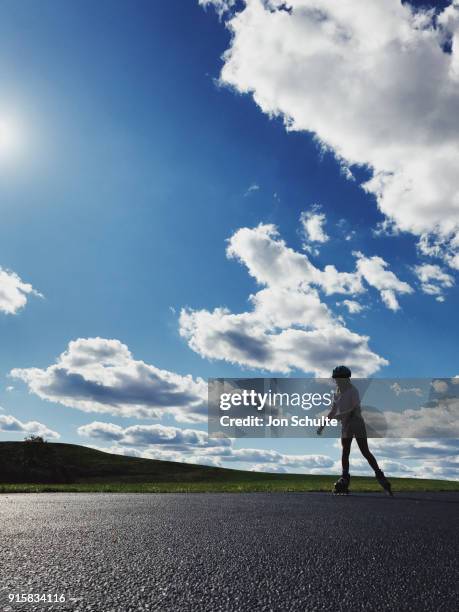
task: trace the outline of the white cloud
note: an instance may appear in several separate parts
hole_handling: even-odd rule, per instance
[[[15,273],[4,269],[0,267],[0,312],[8,314],[15,314],[26,305],[29,295],[34,295],[40,297],[44,297],[34,289],[31,284],[23,282],[19,276]]]
[[[356,375],[367,376],[387,364],[386,360],[370,350],[368,343],[369,338],[350,331],[320,299],[318,291],[311,284],[318,285],[326,294],[364,291],[359,273],[338,272],[334,266],[326,266],[323,271],[313,266],[306,255],[298,253],[287,247],[279,237],[276,228],[271,225],[261,225],[253,229],[241,228],[228,241],[227,255],[243,263],[259,284],[266,286],[249,298],[253,309],[236,315],[224,308],[217,308],[213,311],[182,309],[180,317],[180,332],[192,349],[205,358],[221,359],[244,366],[278,372],[287,373],[295,369],[326,377],[337,362],[350,362]]]
[[[228,257],[236,259],[246,266],[250,275],[261,285],[283,288],[304,288],[311,285],[319,286],[327,295],[335,293],[352,294],[361,293],[365,290],[362,284],[360,275],[355,272],[340,272],[332,265],[328,265],[322,270],[314,266],[305,254],[296,252],[287,246],[280,238],[276,227],[270,223],[253,228],[240,228],[229,240],[227,251]]]
[[[383,459],[378,461],[378,465],[386,474],[390,479],[393,477],[416,477],[416,469],[412,466],[407,465],[398,461]],[[359,452],[355,445],[354,456],[351,454],[350,461],[350,471],[352,475],[359,476],[373,476],[374,474],[372,469],[366,460],[361,456],[356,456]],[[341,461],[337,460],[332,468],[336,474],[341,472]],[[351,481],[351,490],[352,488],[352,479]],[[369,446],[372,446],[371,441]]]
[[[334,465],[334,461],[326,455],[314,454],[285,454],[274,450],[249,448],[235,449],[231,439],[210,439],[206,432],[200,430],[182,429],[160,425],[144,426],[135,426],[124,428],[106,422],[94,422],[78,428],[78,434],[90,438],[96,438],[115,443],[111,447],[98,449],[120,454],[192,463],[198,463],[210,465],[222,465],[223,460],[229,464],[241,463],[253,468],[254,464],[262,464],[269,466],[266,471],[313,470],[328,470]]]
[[[290,248],[280,239],[277,229],[274,225],[267,224],[252,228],[241,228],[229,240],[227,254],[229,258],[233,258],[246,265],[250,274],[259,284],[273,287],[298,288],[304,289],[312,285],[318,287],[328,296],[335,293],[356,295],[366,291],[362,281],[378,290],[384,303],[390,308],[394,309],[398,308],[395,294],[411,294],[413,290],[408,283],[399,280],[395,274],[387,269],[388,263],[379,256],[368,257],[357,251],[352,254],[356,257],[356,269],[352,272],[339,272],[334,265],[326,265],[322,270],[313,265],[305,254],[296,252]],[[394,299],[397,304],[396,308],[393,303]]]
[[[366,291],[363,281],[380,291],[381,296],[386,305],[394,310],[398,308],[396,293],[412,293],[411,287],[386,269],[388,264],[381,257],[366,257],[360,253],[356,253],[357,263],[355,272],[339,272],[333,265],[326,265],[323,270],[315,267],[304,253],[297,253],[280,238],[276,226],[267,224],[237,230],[228,241],[227,256],[242,263],[251,275],[263,288],[249,298],[252,309],[235,315],[226,308],[217,308],[213,311],[182,309],[179,320],[181,333],[191,348],[205,358],[221,359],[244,366],[275,372],[287,373],[295,369],[304,372],[311,372],[319,376],[327,376],[336,362],[350,362],[356,375],[368,376],[387,364],[386,360],[370,350],[368,344],[369,338],[350,331],[320,298],[318,288],[327,296],[335,293],[356,295]],[[356,302],[349,301],[348,308],[357,312]]]
[[[216,11],[220,17],[229,11],[235,6],[237,0],[199,0],[199,4],[205,8],[210,7],[208,6],[213,6]]]
[[[288,469],[285,466],[267,463],[267,464],[260,463],[262,464],[254,464],[249,470],[255,472],[274,473],[288,473]]]
[[[175,451],[167,448],[157,446],[138,449],[131,446],[122,446],[115,444],[108,447],[102,447],[95,445],[87,445],[91,448],[104,452],[126,456],[130,456],[157,460],[178,462],[179,463],[190,463],[204,465],[221,466],[220,458],[216,456],[209,456],[196,454],[192,452]]]
[[[324,226],[326,222],[326,218],[324,213],[320,212],[320,207],[314,205],[311,210],[302,212],[300,218],[301,223],[305,240],[304,248],[308,249],[310,247],[309,243],[319,243],[323,244],[329,240],[329,237],[324,230]]]
[[[444,301],[443,290],[446,288],[451,288],[454,284],[454,280],[453,276],[443,271],[438,265],[428,264],[414,266],[414,271],[421,283],[421,288],[424,293],[435,296],[438,301]]]
[[[417,387],[413,387],[409,388],[403,387],[397,382],[394,382],[390,387],[398,397],[402,394],[413,394],[417,396],[421,397],[424,395],[423,390]]]
[[[205,431],[197,430],[186,430],[158,425],[148,426],[135,426],[124,428],[105,422],[94,422],[78,428],[79,435],[91,438],[101,439],[115,444],[109,447],[91,446],[102,451],[125,455],[174,461],[212,465],[222,465],[223,460],[231,466],[235,463],[245,464],[251,468],[256,464],[262,463],[269,466],[268,471],[280,469],[284,471],[299,470],[315,470],[319,472],[332,468],[335,461],[326,455],[314,454],[286,454],[274,450],[249,448],[235,449],[231,439],[210,439]]]
[[[404,294],[411,294],[413,290],[408,283],[399,280],[394,273],[386,269],[388,265],[386,261],[379,256],[366,257],[360,252],[356,252],[357,262],[357,270],[367,283],[375,288],[380,292],[381,298],[388,308],[395,311],[400,308],[396,295],[397,293]]]
[[[432,386],[437,393],[446,393],[448,390],[448,385],[446,381],[442,380],[435,380],[432,382]]]
[[[383,439],[372,439],[370,443],[372,448],[374,448],[378,455],[391,459],[414,460],[434,460],[442,457],[446,458],[457,454],[459,450],[459,441],[454,439],[446,440],[424,440],[409,438],[393,439],[385,438]]]
[[[69,343],[67,350],[59,356],[55,364],[43,369],[36,368],[14,369],[9,375],[27,383],[30,391],[43,399],[55,402],[87,412],[101,412],[121,416],[158,418],[165,413],[173,414],[177,421],[188,422],[205,421],[207,412],[206,400],[207,394],[206,382],[199,378],[195,380],[190,376],[183,376],[154,366],[133,358],[127,346],[115,339],[93,338],[84,339],[80,338]]]
[[[352,314],[357,314],[364,310],[364,306],[358,302],[353,300],[347,300],[347,299],[340,302],[338,302],[337,305],[341,305],[347,308],[349,313]]]
[[[341,237],[346,241],[350,241],[354,239],[358,232],[354,229],[351,229],[351,226],[348,220],[344,218],[340,218],[336,224],[336,228],[337,228]]]
[[[77,431],[79,435],[91,438],[97,438],[118,443],[122,445],[146,446],[151,445],[166,445],[174,450],[185,450],[191,447],[195,449],[203,447],[207,448],[231,446],[231,442],[227,439],[215,439],[209,438],[207,432],[199,430],[185,429],[158,424],[150,425],[135,425],[124,428],[111,423],[96,421],[79,427]]]
[[[386,473],[398,477],[416,477],[416,470],[412,467],[397,461],[387,460],[382,460],[379,464],[381,469]]]
[[[254,183],[249,186],[244,195],[244,197],[246,197],[255,192],[260,190],[260,186],[258,184]]]
[[[414,438],[391,439],[387,438],[374,438],[369,440],[370,449],[376,457],[379,464],[389,477],[393,476],[423,478],[459,480],[459,465],[457,457],[459,446],[459,440],[421,440]],[[372,472],[365,460],[359,456],[356,444],[351,457],[351,472],[357,474],[371,474]],[[341,442],[337,439],[334,445],[338,451],[341,447]],[[340,462],[336,461],[334,468],[337,472],[340,468]]]
[[[60,434],[41,423],[36,421],[28,421],[24,422],[11,415],[0,415],[0,432],[11,432],[18,433],[35,434],[47,438],[56,439],[60,438]]]
[[[99,450],[123,455],[171,461],[227,467],[240,466],[244,469],[266,472],[324,474],[341,474],[341,460],[328,455],[312,454],[305,455],[281,453],[271,449],[253,449],[249,448],[235,449],[230,445],[224,446],[194,447],[190,445],[178,446],[168,445],[167,440],[160,443],[137,448],[116,443],[107,447],[90,446]],[[376,456],[381,467],[389,477],[398,476],[425,478],[438,478],[459,479],[459,468],[457,456],[458,440],[441,441],[423,441],[412,439],[371,439],[369,443],[371,450]],[[354,443],[350,461],[352,475],[372,475],[373,473],[366,460],[362,457]],[[335,440],[335,456],[340,453],[341,441]]]
[[[371,446],[378,456],[384,457],[382,464],[399,459],[411,462],[412,475],[418,478],[426,478],[459,480],[459,462],[458,458],[459,440],[421,440],[410,438],[405,439],[377,439],[371,440]]]
[[[401,435],[411,438],[459,438],[459,398],[444,398],[437,402],[434,401],[425,406],[414,409],[407,409],[400,412],[393,412],[387,411],[383,413],[387,424],[386,437],[397,437]]]
[[[234,461],[261,464],[275,464],[284,468],[317,469],[315,468],[327,469],[333,466],[333,460],[326,455],[312,454],[301,454],[297,455],[281,453],[277,451],[269,449],[257,449],[246,448],[242,449],[232,449],[230,454],[224,457],[226,461]]]
[[[399,230],[411,232],[424,240],[434,236],[440,253],[452,267],[459,268],[459,180],[457,170],[459,163],[459,123],[456,116],[459,103],[459,4],[456,0],[435,19],[433,10],[417,9],[399,0],[374,0],[365,3],[355,0],[291,0],[287,3],[276,0],[245,0],[241,10],[234,9],[227,16],[227,25],[233,36],[225,54],[220,80],[240,92],[251,94],[264,114],[283,117],[287,129],[313,133],[323,146],[332,150],[347,168],[355,164],[368,166],[374,175],[362,187],[376,197],[379,208],[391,224]],[[397,306],[393,293],[386,293],[386,301],[392,308]],[[213,5],[230,7],[234,4],[214,1]],[[448,53],[445,43],[452,40],[452,49]],[[210,0],[201,0],[201,4],[210,4]]]

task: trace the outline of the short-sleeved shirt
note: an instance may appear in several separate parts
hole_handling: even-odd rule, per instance
[[[356,416],[361,416],[359,391],[352,384],[348,388],[341,392],[339,391],[335,393],[334,398],[333,406],[332,408],[333,416],[341,420],[346,416],[349,417],[351,412]]]
[[[342,438],[363,437],[367,436],[365,424],[361,414],[360,399],[358,390],[352,385],[342,392],[337,392],[335,395],[332,410],[332,416],[340,420],[342,425],[342,434]]]

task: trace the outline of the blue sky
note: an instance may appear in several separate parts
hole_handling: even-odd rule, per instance
[[[222,54],[234,44],[227,26],[242,3],[219,19],[213,7],[191,1],[63,3],[48,0],[39,4],[2,2],[0,25],[1,122],[17,132],[18,149],[0,156],[0,195],[3,213],[0,228],[0,265],[34,287],[43,297],[27,294],[27,303],[13,313],[0,312],[2,388],[0,394],[1,413],[26,424],[36,421],[59,433],[62,441],[84,443],[126,452],[247,467],[288,465],[283,455],[309,456],[292,471],[333,470],[337,454],[333,440],[248,441],[243,447],[277,451],[279,456],[247,460],[199,454],[189,443],[139,445],[100,431],[83,436],[76,429],[98,420],[123,428],[156,424],[206,432],[206,422],[185,423],[166,411],[157,419],[139,419],[131,405],[128,417],[107,409],[72,407],[68,392],[34,391],[32,379],[8,376],[13,369],[50,368],[71,341],[88,338],[115,339],[127,346],[134,359],[181,376],[199,378],[233,376],[286,375],[282,368],[260,368],[216,349],[197,348],[196,327],[189,337],[180,334],[180,310],[186,306],[193,312],[224,307],[236,315],[252,310],[247,298],[264,287],[247,273],[248,256],[242,249],[231,260],[225,253],[229,239],[241,229],[273,224],[279,232],[272,240],[308,257],[317,270],[333,264],[339,272],[355,273],[357,250],[367,259],[379,256],[400,283],[408,283],[411,292],[395,291],[399,308],[388,308],[380,293],[386,289],[364,279],[365,290],[357,295],[330,293],[321,285],[321,303],[359,338],[368,336],[369,351],[390,363],[371,374],[390,377],[447,377],[459,374],[455,336],[458,301],[453,233],[440,228],[431,233],[397,212],[416,205],[402,200],[394,213],[388,190],[377,207],[375,190],[366,193],[361,184],[373,176],[390,154],[373,145],[365,132],[350,153],[337,137],[325,143],[324,132],[312,130],[294,102],[294,86],[288,85],[289,98],[277,99],[275,76],[233,70],[226,82],[217,83],[223,66]],[[299,216],[323,214],[327,242],[308,241]],[[427,279],[439,292],[427,294],[415,266],[436,266],[436,280]],[[243,24],[238,31],[242,45],[232,53],[242,67],[252,51],[243,45]],[[22,439],[27,428],[15,432],[10,420],[0,432],[0,439]],[[422,234],[438,246],[435,258],[419,247]],[[339,301],[358,301],[364,309],[351,315]],[[373,231],[389,217],[399,233]],[[436,191],[419,214],[420,219],[438,205]],[[435,125],[420,143],[419,164],[432,135]],[[284,127],[288,113],[298,122],[294,132]],[[305,368],[289,366],[290,375],[312,375]],[[419,463],[398,463],[395,471],[423,466]],[[458,227],[457,217],[445,206],[445,217]],[[396,447],[386,461],[401,461]],[[256,99],[243,91],[249,79]],[[437,270],[452,279],[443,287]],[[326,125],[317,104],[317,126]],[[356,134],[365,118],[355,114]],[[409,159],[407,142],[396,143]],[[443,29],[458,27],[450,16]],[[270,39],[262,40],[262,52],[269,50]],[[342,166],[350,166],[354,177],[351,181]],[[289,79],[288,56],[283,74]],[[280,108],[275,118],[269,104]],[[412,95],[421,95],[413,81]],[[399,174],[413,171],[407,164]],[[445,114],[444,122],[458,122]]]

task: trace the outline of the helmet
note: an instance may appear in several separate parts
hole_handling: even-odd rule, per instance
[[[341,365],[334,368],[332,375],[333,378],[350,378],[351,376],[351,370],[347,367],[343,365]]]

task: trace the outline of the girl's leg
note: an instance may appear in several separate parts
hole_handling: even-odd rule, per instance
[[[348,438],[341,438],[342,450],[342,474],[348,477],[349,473],[349,458],[351,447],[352,441],[352,437]]]
[[[369,449],[367,439],[366,437],[360,437],[356,439],[361,452],[375,472],[376,479],[386,492],[388,495],[393,496],[391,485],[379,467],[377,462],[375,458]]]
[[[377,474],[382,473],[375,458],[373,454],[369,450],[367,438],[358,437],[356,439],[360,450],[362,454],[375,472]]]

